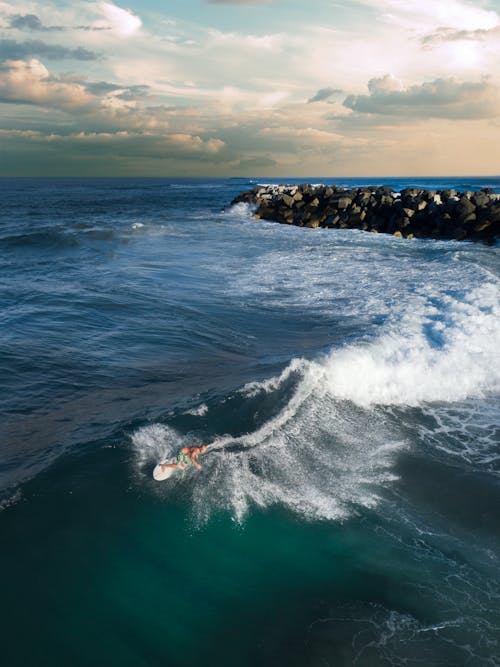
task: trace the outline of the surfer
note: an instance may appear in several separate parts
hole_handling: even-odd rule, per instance
[[[205,444],[198,447],[183,447],[178,455],[175,463],[165,464],[159,464],[163,472],[167,468],[173,468],[184,469],[191,464],[200,470],[202,467],[197,460],[197,457],[201,454],[205,453],[207,448]]]

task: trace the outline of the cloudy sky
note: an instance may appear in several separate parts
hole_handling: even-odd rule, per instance
[[[193,0],[61,1],[0,1],[0,175],[142,175],[146,176],[261,175],[277,176],[489,175],[500,174],[500,0]]]

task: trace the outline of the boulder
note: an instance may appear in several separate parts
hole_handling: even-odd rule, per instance
[[[308,227],[355,228],[378,233],[387,233],[408,238],[454,238],[460,240],[491,242],[500,237],[500,196],[491,191],[457,193],[453,190],[438,191],[407,188],[398,194],[389,187],[362,187],[349,189],[304,184],[299,186],[283,185],[260,187],[240,194],[232,201],[232,205],[242,202],[255,205],[255,218]]]
[[[491,227],[492,223],[489,219],[479,223],[474,226],[474,232],[481,232]]]

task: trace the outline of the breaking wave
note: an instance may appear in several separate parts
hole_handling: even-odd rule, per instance
[[[500,322],[499,291],[496,284],[490,283],[460,295],[446,294],[439,298],[417,299],[412,310],[390,325],[380,337],[368,343],[357,343],[335,350],[317,360],[294,359],[279,376],[245,385],[238,393],[249,400],[286,392],[286,403],[274,416],[249,433],[236,437],[226,435],[215,438],[204,461],[201,476],[192,469],[173,482],[189,489],[196,518],[205,522],[215,511],[229,511],[240,523],[253,505],[262,508],[279,505],[308,519],[343,520],[361,507],[374,507],[378,502],[382,488],[395,480],[394,463],[398,451],[407,446],[405,436],[391,422],[386,406],[423,406],[437,402],[451,403],[497,391],[500,387]],[[173,456],[188,440],[170,427],[158,424],[139,429],[132,437],[138,470],[149,476],[153,463]]]

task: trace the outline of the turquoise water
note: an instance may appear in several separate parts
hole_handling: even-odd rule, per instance
[[[498,665],[500,652],[500,577],[499,274],[498,248],[451,242],[403,240],[350,231],[306,230],[253,221],[246,208],[220,212],[236,193],[253,184],[240,181],[3,180],[0,377],[2,421],[0,471],[2,494],[0,518],[3,665],[400,665]],[[213,446],[200,472],[192,470],[160,485],[150,478],[155,463],[176,453],[183,444],[205,441]],[[467,188],[500,186],[493,179],[468,183]]]

